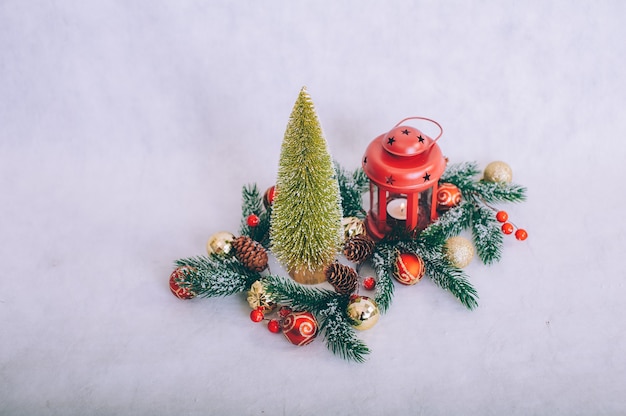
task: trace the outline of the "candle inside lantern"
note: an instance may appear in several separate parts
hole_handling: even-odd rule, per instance
[[[407,198],[397,198],[388,202],[387,207],[387,212],[389,216],[397,220],[406,220],[407,216]]]

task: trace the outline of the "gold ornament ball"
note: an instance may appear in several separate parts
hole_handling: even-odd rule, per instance
[[[455,267],[462,268],[466,267],[472,260],[474,256],[474,248],[472,243],[466,238],[459,236],[448,238],[444,246],[444,251],[447,258]]]
[[[269,312],[275,309],[277,305],[269,296],[266,291],[261,281],[257,281],[252,284],[250,289],[247,293],[247,300],[250,307],[254,310],[262,308],[265,313]]]
[[[504,162],[500,161],[495,161],[488,164],[484,171],[483,180],[496,183],[500,182],[509,183],[512,181],[512,170],[509,165]]]
[[[353,237],[360,235],[365,235],[366,231],[364,221],[356,217],[344,217],[341,221],[342,226],[344,231],[344,239],[348,240]]]
[[[206,247],[209,255],[213,253],[221,255],[230,253],[232,249],[232,243],[235,237],[231,232],[222,231],[214,234],[208,239]]]
[[[355,296],[350,299],[347,309],[347,317],[353,327],[358,330],[366,330],[371,328],[378,322],[380,315],[378,307],[375,301],[365,296]]]

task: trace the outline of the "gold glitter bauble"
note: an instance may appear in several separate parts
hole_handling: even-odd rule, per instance
[[[364,221],[356,217],[344,217],[341,221],[344,233],[344,238],[346,240],[359,235],[365,235],[366,231]]]
[[[495,161],[488,164],[484,171],[483,179],[486,181],[495,183],[499,182],[510,183],[512,180],[512,170],[509,165],[504,162],[500,161]]]
[[[460,268],[466,267],[472,260],[474,256],[474,248],[472,243],[467,238],[456,236],[448,239],[444,246],[444,253],[453,266]]]
[[[375,301],[365,296],[355,296],[350,299],[347,309],[347,316],[350,323],[356,330],[367,330],[374,326],[378,321],[380,314],[378,307]]]
[[[235,237],[231,232],[222,231],[214,234],[208,239],[206,247],[209,255],[213,253],[218,254],[230,254],[232,247],[232,242]]]
[[[252,285],[250,289],[247,293],[247,300],[250,307],[254,310],[258,309],[259,307],[263,308],[264,312],[269,312],[276,308],[276,304],[269,296],[266,292],[265,288],[260,281],[255,281]]]

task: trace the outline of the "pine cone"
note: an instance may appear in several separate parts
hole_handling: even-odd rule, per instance
[[[257,272],[261,272],[268,266],[268,256],[266,250],[262,245],[251,238],[246,236],[241,236],[232,241],[232,246],[235,250],[235,254],[238,260],[248,269]]]
[[[356,290],[358,283],[358,274],[353,268],[339,263],[335,261],[335,262],[326,267],[325,274],[328,281],[334,288],[337,293],[344,294],[350,294]]]
[[[363,261],[369,257],[373,252],[375,243],[368,236],[364,235],[357,235],[347,240],[344,246],[343,252],[345,257],[350,261],[354,262],[359,263]]]

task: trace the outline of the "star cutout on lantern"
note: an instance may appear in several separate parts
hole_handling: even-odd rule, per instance
[[[406,129],[402,131],[403,134],[408,135],[409,135],[409,131],[410,130]]]
[[[394,137],[390,137],[389,139],[388,137],[388,144],[390,145],[394,145],[392,144],[396,141]]]
[[[386,183],[392,185],[395,180],[391,175],[387,177],[386,178]]]
[[[426,182],[430,180],[430,176],[431,176],[430,174],[426,172],[427,173],[423,176],[424,182]]]
[[[418,138],[418,140],[421,144],[422,143],[426,140],[420,135]]]

